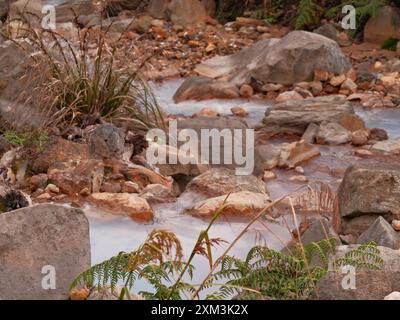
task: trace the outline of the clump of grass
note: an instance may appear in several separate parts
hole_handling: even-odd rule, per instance
[[[101,119],[109,119],[119,117],[128,117],[136,119],[149,127],[160,127],[164,125],[162,112],[155,98],[146,82],[140,75],[140,69],[148,59],[143,59],[142,63],[137,70],[128,72],[116,68],[116,45],[112,46],[106,41],[111,25],[106,29],[101,28],[95,32],[92,28],[81,30],[77,27],[77,41],[70,40],[53,30],[35,29],[25,15],[21,14],[22,25],[21,32],[32,44],[31,48],[40,53],[34,57],[42,62],[37,65],[46,65],[46,70],[39,70],[46,73],[46,80],[41,82],[34,90],[37,94],[42,111],[50,118],[51,125],[62,126],[76,125],[83,126],[95,123]],[[122,39],[124,31],[120,38],[115,43]],[[78,27],[77,15],[75,21]]]
[[[33,130],[22,133],[17,132],[13,131],[7,131],[3,133],[4,138],[10,142],[13,146],[18,147],[36,147],[41,148],[47,140],[48,138],[47,132],[42,130]]]
[[[386,39],[383,43],[381,47],[383,49],[392,51],[396,51],[397,45],[400,40],[395,38],[391,38],[393,37]]]

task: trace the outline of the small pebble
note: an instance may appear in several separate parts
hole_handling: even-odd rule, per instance
[[[395,229],[393,230],[400,231],[400,220],[393,220],[392,223],[392,227]]]
[[[304,172],[304,171],[303,167],[299,166],[298,165],[295,169],[296,172],[303,174]]]
[[[276,178],[276,174],[274,172],[266,170],[265,172],[264,170],[264,174],[263,179],[265,181],[272,180]]]
[[[370,151],[365,149],[358,149],[356,150],[355,151],[355,155],[360,156],[370,156],[374,154]]]
[[[302,175],[297,175],[299,176],[293,176],[289,178],[289,181],[294,182],[308,182],[308,178],[307,177]]]
[[[37,197],[36,199],[41,200],[49,200],[53,197],[48,193],[46,192],[42,194]]]
[[[46,192],[58,194],[60,192],[59,187],[55,186],[57,185],[52,184],[48,184],[45,189]]]

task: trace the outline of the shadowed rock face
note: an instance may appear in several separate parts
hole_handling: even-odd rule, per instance
[[[298,82],[313,80],[314,70],[324,70],[336,74],[342,74],[351,68],[351,64],[341,51],[339,45],[334,41],[318,34],[302,31],[293,31],[281,39],[270,39],[261,41],[246,49],[234,55],[223,57],[216,57],[209,60],[198,66],[196,70],[200,75],[212,77],[216,78],[221,77],[227,77],[233,83],[237,85],[241,85],[245,83],[249,83],[251,78],[267,83],[268,82],[278,83],[288,85]]]
[[[54,205],[47,204],[29,207],[6,213],[0,214],[0,299],[67,299],[71,283],[76,276],[90,266],[90,252],[89,225],[86,217],[80,209],[70,208]],[[42,289],[42,278],[49,274],[55,270],[55,289]],[[53,266],[48,269],[41,269],[46,266]]]

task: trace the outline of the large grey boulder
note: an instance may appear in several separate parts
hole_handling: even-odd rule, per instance
[[[345,276],[349,276],[349,273],[343,273],[335,271],[331,271],[318,282],[316,286],[316,298],[323,300],[382,300],[386,296],[394,291],[400,291],[400,250],[395,250],[384,247],[378,247],[380,252],[380,256],[383,260],[383,267],[379,270],[356,269],[355,276],[355,289],[349,289],[342,286],[343,280],[346,284]],[[337,257],[341,257],[350,250],[357,247],[356,246],[340,246],[337,250]]]
[[[334,41],[318,34],[302,31],[292,31],[281,39],[273,39],[263,40],[258,42],[249,48],[245,49],[234,55],[222,57],[218,56],[211,59],[199,65],[195,70],[201,75],[217,78],[220,77],[226,77],[233,83],[237,85],[241,85],[245,83],[249,83],[251,78],[264,82],[270,82],[288,85],[303,81],[312,81],[315,69],[325,70],[335,74],[342,74],[351,68],[351,64],[342,52],[338,44]]]
[[[281,103],[279,103],[272,107],[267,109],[263,123],[267,130],[282,132],[290,132],[299,134],[303,134],[311,123],[318,125],[324,122],[340,122],[342,118],[351,115],[355,115],[352,105],[342,96],[327,96],[300,100],[291,100]]]
[[[382,217],[378,217],[374,223],[358,238],[357,243],[362,244],[367,243],[372,241],[381,246],[387,247],[393,249],[400,249],[400,234],[396,232],[390,224]]]
[[[45,204],[25,208],[6,213],[0,215],[0,299],[67,299],[71,283],[78,274],[90,267],[90,253],[89,224],[83,212],[79,209],[49,204]],[[55,289],[50,289],[45,286],[51,284],[50,278],[55,270]]]
[[[400,216],[400,166],[389,165],[382,163],[374,163],[372,164],[359,164],[349,167],[346,171],[342,182],[338,191],[340,212],[342,217],[348,218],[363,215],[372,214]]]

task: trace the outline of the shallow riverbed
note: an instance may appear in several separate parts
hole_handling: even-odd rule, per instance
[[[144,241],[149,231],[155,228],[167,229],[176,233],[182,242],[187,257],[189,255],[197,239],[199,232],[207,227],[208,222],[182,214],[184,209],[193,204],[193,198],[185,196],[179,198],[176,203],[159,205],[155,207],[155,221],[151,224],[139,224],[128,218],[117,217],[101,212],[89,207],[85,208],[90,224],[90,231],[92,251],[92,264],[100,262],[122,251],[131,251]],[[250,115],[246,120],[250,126],[259,123],[271,102],[260,100],[250,101],[241,99],[233,100],[214,100],[198,102],[184,102],[176,105],[171,98],[182,80],[174,80],[159,84],[151,84],[162,108],[168,113],[172,114],[191,115],[206,107],[213,108],[223,115],[231,115],[230,108],[240,106],[247,110]],[[340,182],[340,178],[346,167],[359,160],[353,153],[351,148],[339,146],[331,147],[320,147],[322,155],[311,161],[304,167],[305,173],[310,182],[317,181],[326,182],[336,189]],[[250,232],[238,242],[231,253],[242,258],[254,244],[262,242],[271,248],[279,250],[291,239],[291,235],[287,227],[276,223],[265,221],[254,226]],[[356,111],[365,121],[370,128],[376,127],[385,129],[391,138],[400,137],[400,110],[365,110],[356,106]],[[297,173],[287,170],[275,170],[278,178],[266,184],[273,199],[283,196],[300,188],[302,184],[289,182],[288,178]],[[238,222],[218,221],[211,230],[211,237],[221,238],[229,243],[245,226],[246,222]],[[209,269],[207,260],[203,257],[197,257],[194,262],[197,271],[194,283],[200,282]],[[221,254],[228,244],[214,249],[214,256]]]

